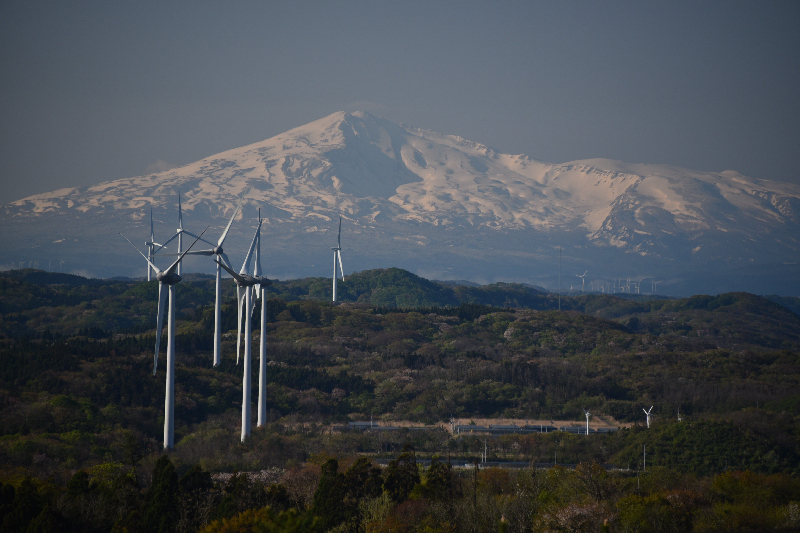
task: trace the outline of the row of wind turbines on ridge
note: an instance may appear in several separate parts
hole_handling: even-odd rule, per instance
[[[130,240],[123,236],[148,263],[148,282],[153,271],[159,284],[159,297],[153,374],[156,374],[165,307],[167,311],[167,366],[164,429],[164,449],[174,448],[174,384],[175,362],[175,325],[174,320],[175,298],[175,285],[181,281],[181,262],[186,255],[198,255],[213,256],[216,265],[214,351],[213,367],[221,363],[221,271],[225,270],[234,280],[237,286],[238,329],[237,334],[237,366],[242,352],[242,329],[244,329],[244,363],[241,441],[251,434],[251,354],[252,317],[256,299],[262,298],[261,319],[258,411],[257,427],[266,425],[266,345],[267,329],[266,288],[272,282],[262,274],[261,263],[260,230],[263,222],[259,208],[257,227],[245,259],[239,272],[235,272],[228,257],[222,249],[232,223],[242,207],[243,197],[239,202],[226,227],[215,244],[203,238],[207,228],[199,236],[183,229],[180,195],[178,201],[178,227],[175,234],[162,244],[155,242],[152,214],[152,208],[150,215],[150,238],[146,243],[148,256],[141,252]],[[160,254],[164,256],[177,256],[176,260],[165,270],[160,270],[154,263],[155,255],[177,238],[178,254]],[[341,216],[337,243],[334,252],[333,301],[336,301],[337,261],[344,281],[341,257]],[[195,239],[186,251],[182,251],[183,233]],[[191,250],[201,240],[212,247],[202,250]],[[251,265],[254,257],[254,268],[251,275]]]
[[[645,280],[650,279],[652,287],[651,293],[656,294],[657,286],[663,280],[655,280],[655,278],[641,278],[640,281],[631,281],[631,278],[627,278],[627,284],[623,278],[614,278],[612,284],[602,280],[590,280],[591,292],[611,293],[615,294],[618,293],[640,294],[641,285]],[[585,280],[588,270],[581,274],[575,276],[582,279],[580,290],[582,294],[585,290]],[[569,290],[577,290],[571,286]],[[597,289],[595,289],[595,281],[597,284]]]

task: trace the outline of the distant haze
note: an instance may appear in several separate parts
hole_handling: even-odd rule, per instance
[[[371,2],[66,2],[45,3],[10,0],[0,3],[0,204],[65,187],[79,187],[166,170],[230,149],[266,139],[334,112],[362,109],[387,119],[473,140],[507,154],[521,154],[550,163],[601,158],[648,164],[665,164],[711,172],[733,170],[752,177],[800,184],[797,162],[800,128],[800,2],[418,2],[379,3]]]

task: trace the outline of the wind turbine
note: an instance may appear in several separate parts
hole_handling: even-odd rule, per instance
[[[589,410],[584,409],[585,414],[586,418],[586,434],[588,437],[589,433],[589,419],[591,414]]]
[[[644,407],[643,410],[646,415],[647,427],[650,428],[650,423],[651,413],[653,406],[651,406],[649,410],[644,410]]]
[[[156,272],[156,278],[159,282],[159,295],[154,363],[153,375],[156,374],[158,355],[162,331],[164,307],[169,296],[168,313],[167,369],[166,382],[164,430],[164,449],[171,449],[174,445],[174,390],[175,358],[175,329],[174,325],[175,309],[175,285],[181,281],[181,276],[175,271],[186,253],[185,252],[163,272],[159,269],[125,237],[123,236],[140,254]],[[197,242],[198,238],[192,244],[189,249]]]
[[[588,271],[588,270],[582,275],[576,275],[576,277],[581,277],[582,279],[582,287],[581,292],[584,292],[585,282],[585,276],[587,275]]]
[[[215,319],[214,342],[214,351],[213,366],[218,366],[221,361],[221,268],[215,257],[216,269],[216,284]],[[209,256],[214,255],[230,267],[231,264],[222,247],[230,228],[242,205],[244,197],[242,197],[228,223],[224,230],[215,244],[204,239],[200,239],[214,247],[210,249],[193,251],[188,255],[204,255]],[[189,232],[181,229],[181,232],[194,237],[198,237]]]
[[[237,365],[238,362],[242,323],[242,313],[245,313],[245,332],[242,421],[241,439],[243,443],[250,434],[251,362],[251,317],[253,308],[252,297],[252,290],[258,284],[260,291],[265,291],[265,287],[271,284],[270,280],[260,275],[260,228],[263,221],[259,213],[259,222],[247,255],[241,269],[238,274],[226,265],[220,262],[219,258],[215,258],[216,262],[233,277],[237,285],[237,291],[239,322],[239,328],[237,336]],[[260,368],[259,383],[259,415],[258,426],[264,425],[266,418],[266,303],[265,293],[261,293],[262,300]],[[247,274],[254,249],[258,245],[256,272],[255,276]]]
[[[341,272],[342,277],[342,281],[344,281],[344,273],[342,265],[341,254],[341,228],[342,218],[340,215],[339,225],[339,229],[337,239],[337,247],[333,247],[331,248],[334,252],[333,286],[333,302],[336,302],[337,292],[336,294],[337,282],[337,257],[338,259],[338,265]]]
[[[190,233],[184,231],[182,224],[182,214],[180,194],[178,194],[178,227],[175,234],[162,244],[152,243],[154,246],[158,246],[158,249],[154,248],[152,253],[155,254],[176,238],[178,239],[178,255],[182,254],[182,234],[185,233],[189,234]],[[177,274],[180,275],[181,271],[181,265],[179,262],[177,269]],[[154,240],[152,232],[152,212],[151,215],[151,242]],[[197,236],[190,234],[192,236],[197,238]]]

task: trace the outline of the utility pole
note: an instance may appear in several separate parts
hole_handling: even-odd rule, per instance
[[[477,489],[478,467],[478,459],[475,459],[474,464],[475,468],[474,469],[474,479],[473,502],[473,507],[476,512],[477,508]]]

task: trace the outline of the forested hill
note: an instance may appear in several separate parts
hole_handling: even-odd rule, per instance
[[[187,277],[176,289],[175,460],[184,466],[200,464],[215,471],[258,470],[270,466],[289,468],[315,458],[396,452],[411,441],[420,453],[475,456],[487,447],[504,459],[544,463],[557,452],[559,462],[593,461],[635,467],[645,445],[648,465],[708,476],[731,468],[800,475],[800,316],[763,297],[742,293],[675,299],[622,298],[611,295],[562,296],[560,312],[557,297],[522,285],[450,286],[422,279],[395,268],[350,275],[342,286],[348,302],[328,302],[329,279],[310,279],[276,283],[267,304],[267,427],[254,430],[252,439],[240,444],[243,364],[236,365],[236,310],[233,285],[226,281],[223,309],[222,364],[213,368],[214,280]],[[81,278],[27,271],[0,278],[0,479],[25,471],[65,482],[75,470],[107,464],[135,464],[143,456],[154,458],[161,445],[166,357],[161,356],[154,376],[153,355],[158,283],[120,280],[81,283]],[[586,436],[561,434],[505,436],[487,440],[448,434],[442,428],[452,416],[465,424],[482,419],[573,421],[582,419],[587,408],[596,426],[639,425],[609,434]],[[432,429],[384,434],[331,433],[333,424],[373,417],[385,424],[430,424]],[[645,430],[642,409],[652,406],[652,428]],[[253,364],[251,382],[258,383],[260,365]]]
[[[389,268],[353,273],[337,286],[339,302],[362,304],[381,309],[404,309],[453,314],[459,307],[461,315],[484,314],[492,309],[513,308],[522,309],[576,311],[620,322],[633,331],[657,333],[667,331],[680,332],[719,345],[786,347],[797,345],[800,328],[800,298],[761,297],[745,293],[730,293],[716,296],[702,295],[681,299],[669,299],[643,295],[572,294],[559,296],[527,285],[512,283],[498,283],[481,286],[459,285],[428,280],[401,269]],[[0,336],[14,337],[45,332],[71,334],[91,328],[120,333],[135,333],[153,330],[158,284],[131,280],[98,280],[67,274],[24,269],[0,273]],[[213,277],[188,273],[178,287],[178,320],[196,320],[214,301]],[[282,302],[305,301],[331,302],[331,281],[327,278],[305,278],[300,280],[275,281],[269,289],[269,299]],[[229,278],[223,281],[225,306],[234,308],[235,286]],[[279,304],[269,311],[272,318],[278,313]],[[228,329],[236,328],[233,319],[228,319]]]
[[[404,308],[457,306],[465,303],[503,307],[522,307],[542,309],[558,308],[558,296],[537,288],[517,283],[498,283],[482,286],[472,286],[433,281],[418,276],[400,268],[388,268],[363,271],[352,274],[337,283],[337,299],[342,302],[356,302],[379,306]],[[307,278],[274,283],[270,290],[276,297],[289,301],[299,299],[315,299],[330,301],[332,297],[332,284],[330,278]]]

